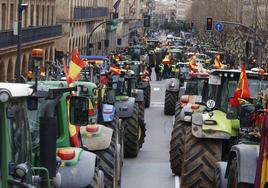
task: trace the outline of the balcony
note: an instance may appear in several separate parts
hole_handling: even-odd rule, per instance
[[[52,25],[48,26],[43,26],[33,27],[23,28],[21,37],[22,45],[26,43],[32,43],[40,41],[47,40],[60,37],[62,36],[62,26],[60,25]],[[0,49],[3,48],[8,48],[17,45],[17,36],[13,35],[13,30],[2,30],[4,31],[0,31]]]
[[[86,8],[78,7],[80,8],[74,8],[74,15],[73,19],[76,20],[87,20],[106,17],[108,16],[108,8],[102,7],[92,8],[94,7]]]

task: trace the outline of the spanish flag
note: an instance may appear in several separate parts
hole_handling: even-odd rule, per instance
[[[79,79],[80,75],[80,71],[82,70],[85,65],[84,61],[80,58],[80,55],[77,48],[75,48],[72,54],[69,68],[69,74],[67,76],[67,82],[69,86],[74,80],[75,80]]]
[[[192,70],[190,71],[197,72],[198,68],[196,61],[196,57],[197,59],[196,54],[195,52],[194,54],[191,58],[189,64],[189,68]]]
[[[234,97],[236,98],[240,98],[247,99],[251,97],[250,94],[250,92],[249,88],[248,81],[246,73],[245,66],[243,63],[241,66],[241,72],[238,85],[237,89],[235,90]]]
[[[262,128],[261,131],[261,139],[260,143],[259,156],[257,164],[257,168],[256,172],[254,188],[263,188],[267,187],[268,181],[268,123],[267,110],[266,110]]]
[[[120,75],[121,73],[121,68],[114,65],[111,65],[109,71],[109,73],[114,73],[116,75]]]
[[[247,99],[251,98],[250,94],[249,85],[248,87],[248,82],[246,74],[245,66],[243,63],[241,66],[241,72],[237,88],[236,89],[234,95],[234,97],[230,99],[229,100],[231,106],[239,106],[241,104],[241,100],[239,99]]]
[[[223,66],[220,61],[220,54],[219,51],[215,58],[214,63],[214,65],[216,69],[222,69],[223,67]]]

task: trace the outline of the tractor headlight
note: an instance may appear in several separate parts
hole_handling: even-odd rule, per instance
[[[224,73],[224,77],[227,77],[228,75],[228,73]]]
[[[0,92],[0,101],[4,103],[8,101],[10,97],[10,93],[8,91],[4,90],[3,90],[1,91]]]
[[[18,164],[15,169],[16,176],[21,179],[24,179],[27,174],[29,170],[29,168],[27,164],[25,163],[20,163],[22,164]]]

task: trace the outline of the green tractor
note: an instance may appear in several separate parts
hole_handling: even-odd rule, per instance
[[[50,89],[46,92],[38,93],[34,93],[28,84],[21,84],[1,83],[1,105],[2,115],[1,119],[2,131],[0,135],[1,141],[0,147],[1,149],[0,188],[17,187],[67,187],[86,187],[84,186],[102,188],[101,180],[103,176],[101,170],[94,179],[95,170],[96,155],[73,148],[69,147],[64,147],[60,149],[56,149],[56,145],[58,140],[57,129],[59,120],[56,115],[57,106],[61,97],[64,92],[70,92],[73,88]],[[30,112],[38,109],[38,100],[41,98],[47,102],[43,107],[43,111],[34,119],[38,119],[38,123],[33,127],[30,120],[26,117]],[[79,181],[70,181],[76,179],[73,176],[73,170],[81,172]],[[83,101],[78,99],[77,104],[83,104]],[[81,106],[76,107],[81,109]],[[81,115],[86,114],[81,112]],[[71,117],[74,114],[70,113]],[[37,129],[39,130],[36,135]]]
[[[236,115],[236,109],[230,106],[228,99],[232,97],[237,86],[240,75],[240,71],[236,70],[212,70],[206,86],[203,87],[202,100],[194,103],[188,103],[181,109],[180,116],[180,120],[176,126],[179,127],[176,134],[180,135],[177,141],[177,147],[180,151],[178,159],[182,163],[178,166],[181,177],[181,187],[216,187],[213,183],[215,178],[215,170],[217,162],[222,160],[227,161],[229,152],[233,142],[238,136],[240,125]],[[251,91],[251,95],[254,97],[259,90],[260,80],[258,73],[249,71],[247,73],[249,85]]]
[[[239,119],[240,123],[239,135],[235,140],[229,152],[229,156],[227,161],[222,161],[218,162],[215,171],[215,182],[216,188],[225,188],[229,187],[246,188],[253,188],[253,186],[260,183],[256,180],[259,178],[267,179],[267,174],[257,173],[255,172],[259,171],[257,164],[263,155],[264,152],[262,143],[265,135],[267,124],[267,110],[267,101],[268,93],[267,89],[268,85],[268,80],[261,80],[259,84],[259,88],[256,84],[256,90],[265,89],[260,91],[258,95],[253,98],[245,100],[237,108],[237,118]],[[257,185],[259,187],[266,187],[268,182],[266,182],[266,185]],[[254,98],[257,97],[257,100]]]
[[[107,96],[107,104],[114,104],[118,116],[121,120],[122,118],[121,127],[123,130],[124,136],[123,138],[124,142],[124,153],[125,157],[136,157],[140,148],[141,148],[144,142],[146,127],[145,129],[144,116],[144,98],[143,91],[136,88],[136,83],[135,79],[136,79],[134,71],[128,70],[121,70],[120,75],[110,75],[108,79],[107,90],[106,94]]]
[[[60,121],[59,126],[60,134],[62,134],[62,138],[56,145],[60,147],[65,146],[71,146],[79,148],[82,148],[82,150],[95,153],[100,159],[99,162],[99,167],[104,173],[104,181],[105,187],[119,187],[121,182],[121,177],[122,157],[120,145],[118,139],[117,131],[117,127],[111,127],[116,125],[114,118],[112,117],[110,123],[105,124],[104,125],[98,124],[94,124],[97,122],[96,109],[96,93],[97,87],[95,84],[88,82],[83,82],[79,81],[74,83],[74,86],[77,87],[77,92],[78,96],[85,98],[89,101],[89,106],[88,111],[89,115],[88,120],[88,125],[81,127],[79,132],[77,136],[78,142],[72,141],[72,136],[71,130],[77,129],[66,121],[66,115],[70,93],[66,93],[61,99],[58,108],[58,117],[60,117],[62,121]],[[67,85],[65,81],[45,81],[39,83],[39,91],[46,90],[49,88],[59,87],[63,87]],[[110,117],[112,114],[112,108],[104,109],[105,113]],[[69,140],[71,140],[71,144]]]
[[[140,61],[133,61],[129,60],[127,61],[119,61],[119,65],[127,70],[131,70],[134,71],[136,78],[137,79],[132,78],[137,82],[134,84],[132,84],[134,88],[134,86],[138,89],[139,89],[143,90],[144,96],[144,104],[145,108],[148,108],[150,106],[151,98],[151,93],[150,80],[148,76],[148,74],[146,70],[146,66]]]

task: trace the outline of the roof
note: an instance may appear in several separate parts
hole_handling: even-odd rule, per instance
[[[0,91],[5,90],[9,92],[12,98],[21,97],[26,97],[31,95],[33,91],[34,90],[30,88],[31,86],[27,84],[11,83],[0,83]]]

